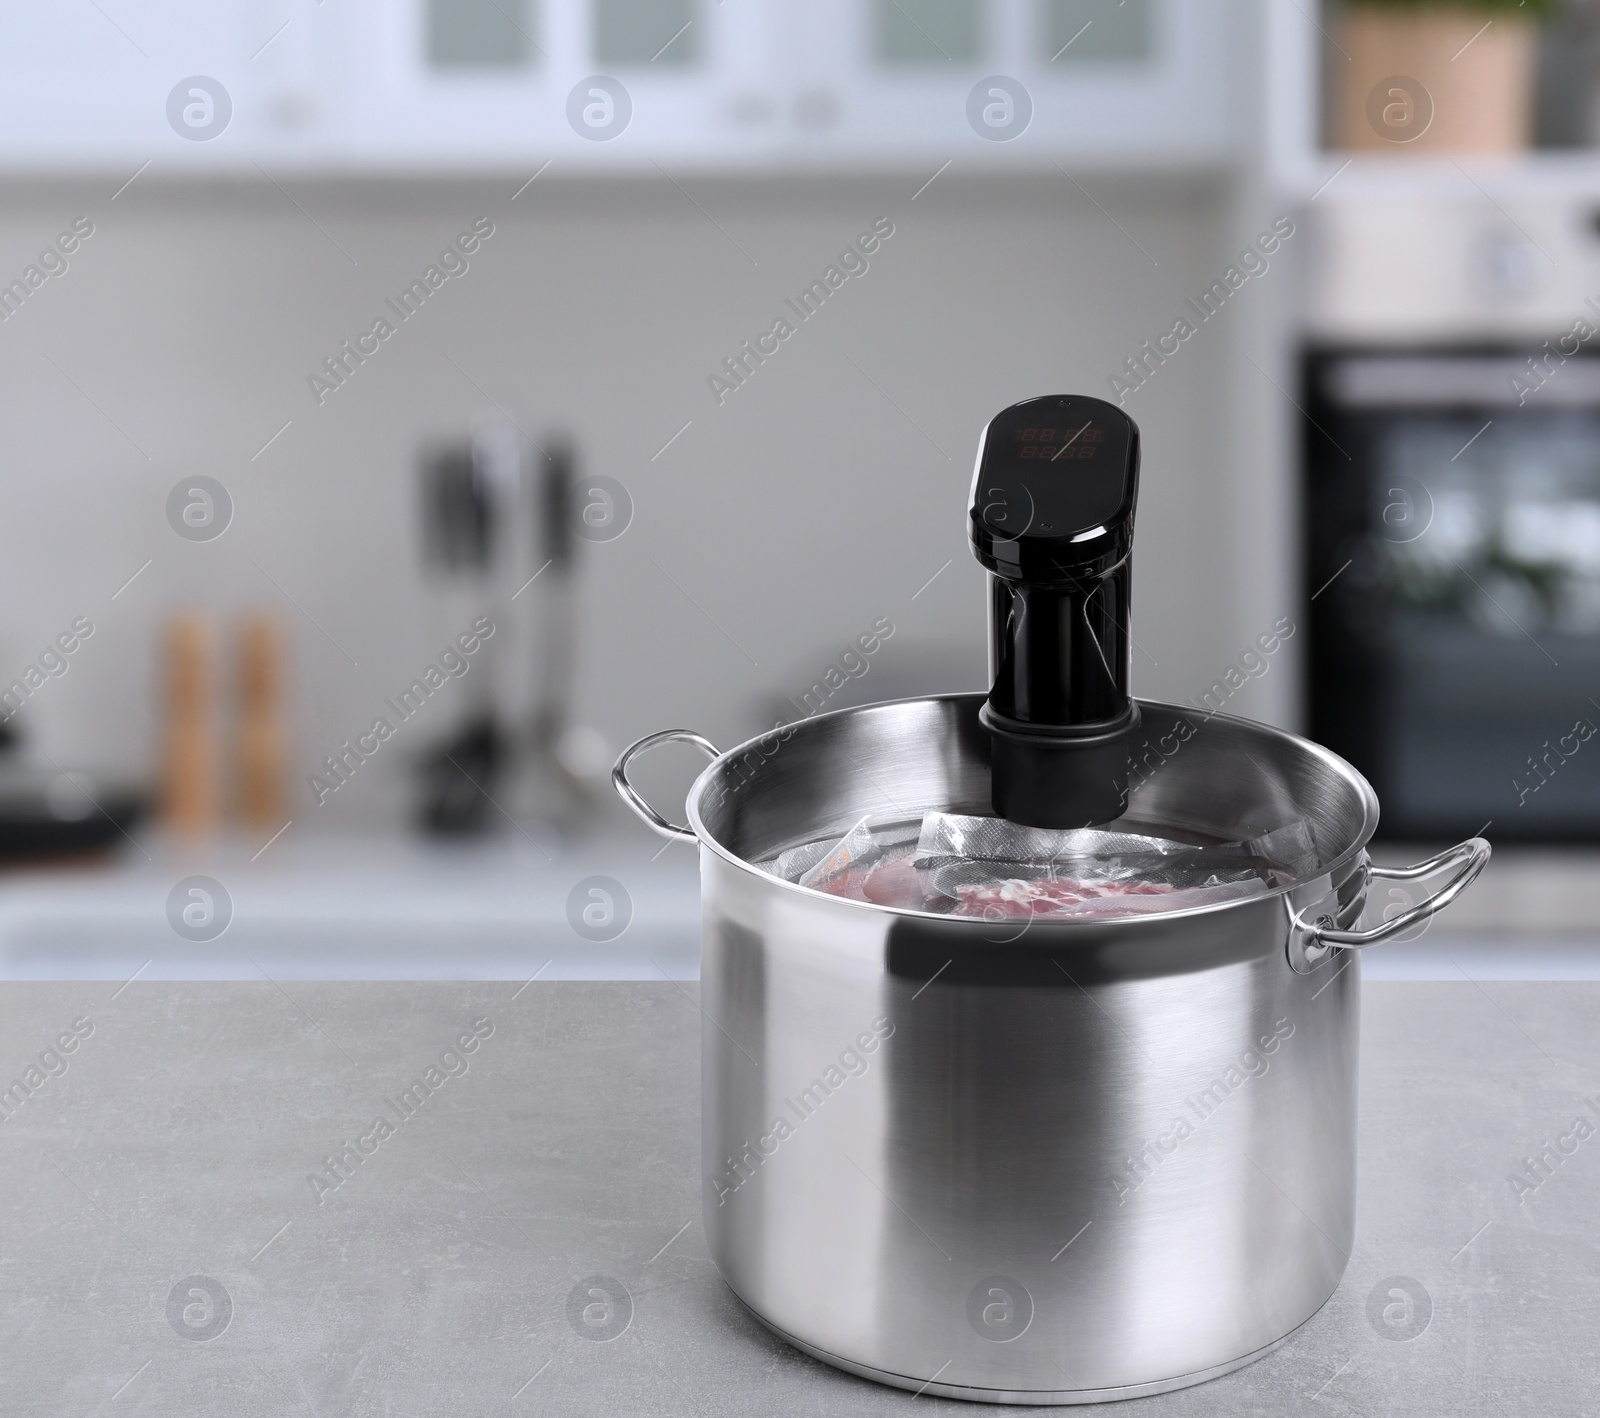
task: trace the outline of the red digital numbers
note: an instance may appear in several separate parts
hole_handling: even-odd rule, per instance
[[[1018,457],[1022,459],[1037,459],[1054,462],[1062,462],[1074,459],[1090,459],[1096,456],[1097,450],[1093,444],[1071,444],[1055,447],[1030,443],[1025,443],[1018,452]]]

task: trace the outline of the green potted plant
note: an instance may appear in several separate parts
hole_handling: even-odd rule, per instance
[[[1512,152],[1528,147],[1532,130],[1537,20],[1557,8],[1561,0],[1344,0],[1336,45],[1329,58],[1333,81],[1333,130],[1346,148],[1472,152]]]

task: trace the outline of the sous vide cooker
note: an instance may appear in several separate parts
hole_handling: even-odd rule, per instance
[[[1057,829],[1112,821],[1126,809],[1129,749],[1141,716],[1128,691],[1131,550],[1139,464],[1139,436],[1134,422],[1113,405],[1091,398],[1057,396],[1028,400],[999,413],[982,435],[969,512],[969,534],[976,556],[989,573],[992,687],[979,719],[991,738],[992,800],[996,815],[1021,824]]]
[[[1219,1376],[1268,1353],[1314,1315],[1339,1284],[1353,1241],[1359,950],[1412,928],[1452,901],[1487,863],[1489,844],[1476,838],[1408,869],[1373,867],[1366,852],[1379,812],[1366,780],[1326,749],[1273,727],[1128,696],[1130,570],[1139,459],[1137,428],[1112,404],[1052,395],[1003,410],[982,434],[968,520],[974,552],[990,575],[991,691],[867,705],[786,724],[725,752],[685,729],[651,734],[623,752],[612,775],[620,794],[659,835],[698,843],[702,883],[702,1161],[705,1234],[722,1277],[757,1318],[795,1346],[835,1366],[908,1390],[1000,1403],[1064,1404],[1152,1394]],[[636,793],[627,770],[638,753],[666,741],[689,741],[712,759],[688,793],[686,824],[672,823]],[[1360,919],[1372,877],[1441,882],[1395,918],[1363,929]],[[954,841],[1001,881],[999,892],[968,886],[974,861],[948,863]],[[874,862],[895,877],[895,894],[874,896],[857,867]]]

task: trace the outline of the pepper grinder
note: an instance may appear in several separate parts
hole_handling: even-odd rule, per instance
[[[281,827],[287,815],[284,781],[286,760],[282,721],[283,679],[283,642],[280,624],[274,616],[263,612],[249,615],[241,627],[238,667],[237,810],[240,821],[255,828]]]
[[[193,838],[214,831],[218,817],[218,751],[209,628],[200,616],[185,613],[175,616],[166,627],[163,651],[165,714],[161,803],[164,822],[176,833]]]

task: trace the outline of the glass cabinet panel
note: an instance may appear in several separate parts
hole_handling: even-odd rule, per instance
[[[1139,61],[1150,57],[1152,49],[1152,23],[1150,0],[1040,0],[1042,57],[1046,62]]]
[[[688,67],[701,61],[704,24],[697,18],[695,0],[593,0],[594,60],[601,65],[627,66]]]
[[[976,62],[984,55],[982,0],[876,0],[876,57],[883,65],[894,66]]]
[[[539,55],[531,33],[536,23],[535,0],[428,0],[426,50],[429,67],[441,70],[509,70],[530,67]]]

